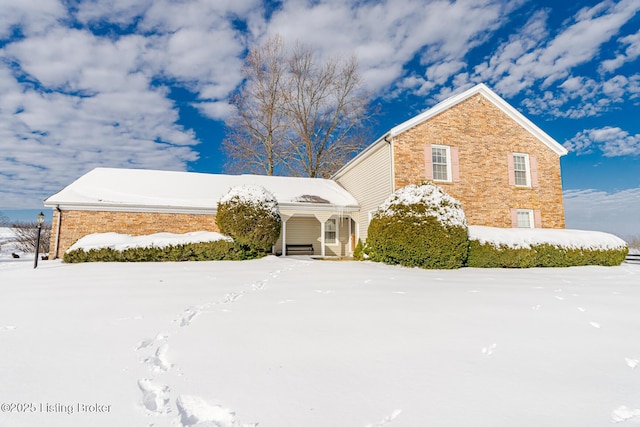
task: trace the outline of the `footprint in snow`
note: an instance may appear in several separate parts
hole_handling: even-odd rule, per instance
[[[156,351],[154,355],[144,359],[144,363],[149,365],[153,371],[167,371],[173,367],[173,364],[169,363],[166,354],[168,350],[168,344],[164,343],[156,349]]]
[[[626,422],[626,421],[636,417],[640,417],[640,409],[631,409],[625,406],[620,406],[612,412],[611,417],[611,421],[614,423]]]
[[[0,327],[0,330],[5,330],[12,331],[16,329],[16,326],[8,325],[9,326]]]
[[[577,307],[577,310],[581,312],[585,312],[586,311],[585,309],[581,307]]]
[[[392,414],[386,417],[380,421],[376,423],[367,425],[364,427],[379,427],[384,425],[394,420],[402,413],[402,409],[395,409]]]
[[[599,323],[595,322],[589,322],[590,325],[595,328],[600,329],[601,325]]]
[[[330,294],[334,292],[333,290],[315,290],[316,293],[325,294]]]
[[[177,406],[180,418],[180,422],[183,427],[200,426],[231,427],[254,427],[259,424],[241,424],[237,421],[235,413],[229,409],[217,404],[211,404],[199,396],[182,395],[175,401]]]
[[[555,296],[556,299],[561,301],[564,300],[564,297],[559,296]]]
[[[256,290],[261,290],[264,288],[265,284],[265,282],[264,281],[260,281],[251,285],[252,289],[258,291]]]
[[[223,303],[225,304],[232,303],[242,296],[243,292],[238,293],[232,292],[227,294],[226,294],[222,302]]]
[[[538,304],[534,306],[533,305],[532,310],[538,311],[539,309],[540,311],[541,306],[542,305]]]
[[[169,336],[166,334],[158,333],[155,338],[149,338],[141,341],[137,344],[136,349],[136,350],[140,350],[151,346],[156,342],[165,340]]]
[[[147,411],[157,414],[165,414],[170,412],[169,405],[168,406],[170,400],[167,396],[167,394],[170,390],[168,386],[162,386],[155,384],[149,379],[140,379],[138,382],[138,386],[143,393],[142,404]]]
[[[635,369],[640,363],[640,359],[636,358],[635,359],[629,358],[625,358],[625,361],[628,366],[632,369]]]
[[[175,321],[180,321],[180,326],[182,327],[189,326],[193,319],[201,312],[197,309],[192,307],[187,309],[181,314],[179,319]]]
[[[367,279],[366,281],[365,279],[363,283],[367,284],[372,282],[372,281],[371,279]]]
[[[288,303],[295,302],[295,300],[291,299],[287,299],[285,300],[279,301],[279,304],[283,304]]]
[[[487,356],[491,356],[494,352],[498,344],[494,343],[493,344],[487,347],[483,347],[482,350],[482,354],[486,355]]]
[[[406,292],[402,291],[395,291],[391,293],[395,294],[402,295],[406,294]]]

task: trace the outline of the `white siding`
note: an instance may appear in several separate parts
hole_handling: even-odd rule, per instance
[[[304,217],[296,216],[289,218],[286,224],[286,240],[288,244],[313,244],[315,255],[321,255],[320,226],[320,222],[314,217]],[[276,252],[282,252],[282,234],[276,244]]]
[[[359,229],[359,236],[362,241],[366,239],[369,220],[369,212],[374,210],[388,197],[393,193],[391,145],[385,142],[373,151],[365,158],[361,160],[335,178],[343,187],[355,197],[359,204],[361,209],[359,213],[353,213],[357,218]]]

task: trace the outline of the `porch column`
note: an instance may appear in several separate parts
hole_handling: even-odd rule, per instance
[[[351,255],[353,252],[352,241],[351,237],[352,233],[352,219],[350,215],[348,218],[349,222],[348,229],[348,255]]]
[[[321,221],[321,256],[324,257],[325,255],[325,221]]]
[[[281,227],[282,245],[282,256],[287,256],[286,249],[286,225],[287,221],[291,218],[291,215],[284,214],[280,213],[282,223]]]

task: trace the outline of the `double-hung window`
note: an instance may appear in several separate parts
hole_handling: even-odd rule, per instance
[[[335,218],[331,218],[326,221],[325,226],[325,244],[337,244],[337,222]]]
[[[527,154],[515,153],[513,155],[514,177],[516,186],[529,187],[531,186],[530,172],[529,163],[529,157]]]
[[[448,182],[451,181],[451,163],[450,146],[431,145],[431,150],[433,174],[433,181],[444,181]]]

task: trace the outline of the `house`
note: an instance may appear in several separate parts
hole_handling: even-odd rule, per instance
[[[274,194],[278,202],[283,223],[282,232],[274,250],[278,253],[286,252],[286,244],[312,244],[315,255],[342,256],[352,252],[354,239],[352,235],[356,227],[350,215],[360,210],[357,201],[335,181],[324,179],[245,175],[231,175],[128,169],[96,168],[45,200],[45,206],[53,208],[51,243],[50,253],[57,259],[79,238],[94,233],[114,232],[135,235],[142,235],[163,232],[183,233],[202,230],[219,231],[215,220],[217,201],[233,187],[244,185],[261,185]]]
[[[482,83],[436,105],[432,108],[393,128],[340,169],[332,178],[353,195],[361,207],[354,220],[358,225],[357,235],[364,240],[372,213],[388,196],[401,187],[426,181],[433,181],[449,194],[461,202],[469,224],[508,228],[525,227],[565,228],[560,165],[560,158],[568,151]]]
[[[358,238],[365,240],[371,215],[388,196],[401,187],[431,180],[461,202],[469,224],[499,227],[528,227],[565,228],[560,167],[560,157],[568,153],[563,147],[482,83],[438,104],[421,114],[391,129],[349,162],[329,179],[280,177],[249,175],[221,175],[181,172],[96,168],[45,201],[45,206],[54,208],[51,253],[58,258],[79,238],[90,233],[113,232],[139,235],[163,232],[183,233],[200,230],[218,231],[215,221],[217,202],[231,187],[242,185],[261,185],[274,194],[279,203],[283,224],[281,235],[274,251],[286,254],[286,244],[312,244],[315,255],[343,256],[351,254]]]

